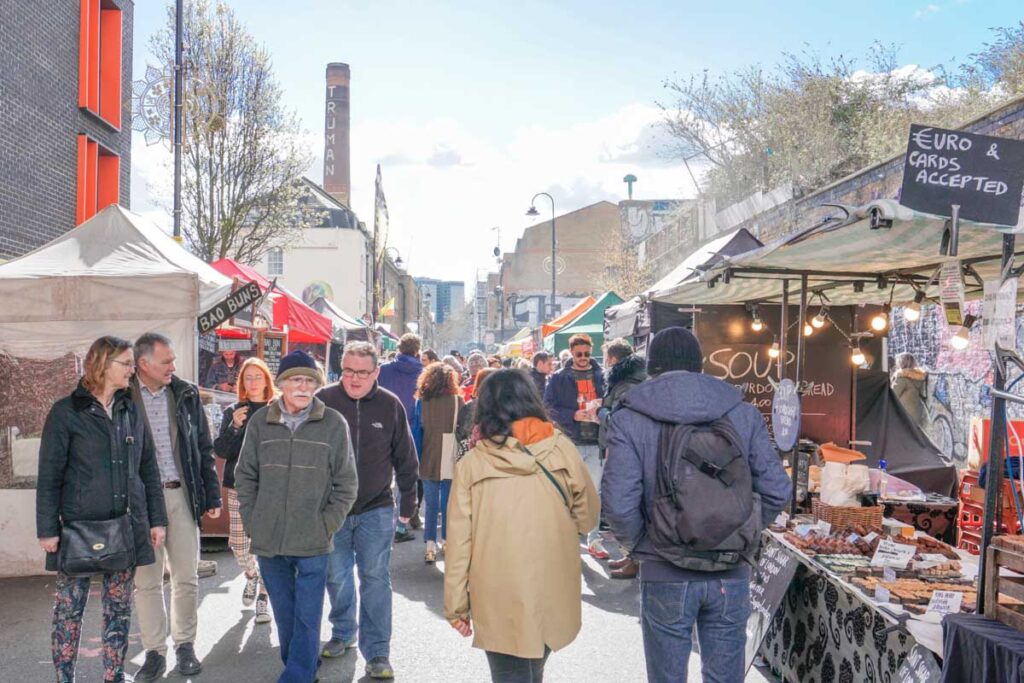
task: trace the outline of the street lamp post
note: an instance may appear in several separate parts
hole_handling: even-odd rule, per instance
[[[553,197],[549,194],[545,192],[541,192],[534,195],[531,201],[531,206],[525,215],[532,216],[540,215],[535,206],[536,199],[541,196],[547,197],[551,204],[551,287],[550,318],[554,319],[555,315],[556,279],[557,267],[556,254],[557,246],[555,216],[555,203]]]

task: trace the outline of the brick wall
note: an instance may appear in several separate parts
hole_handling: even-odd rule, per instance
[[[133,42],[133,0],[112,0],[122,11],[122,99],[124,107],[120,132],[78,106],[79,40],[80,9],[78,0],[48,0],[44,2],[6,2],[0,27],[0,204],[0,260],[14,258],[46,243],[75,227],[77,159],[77,136],[85,133],[120,156],[120,203],[128,207],[130,192],[131,98]]]

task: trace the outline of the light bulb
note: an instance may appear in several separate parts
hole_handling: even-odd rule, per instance
[[[969,331],[967,327],[961,326],[950,340],[951,347],[956,350],[965,350],[969,344]]]
[[[759,318],[754,318],[751,324],[752,331],[759,332],[764,329],[764,325],[763,321]]]
[[[824,327],[826,320],[824,312],[820,312],[812,318],[811,323],[812,326],[819,329]]]
[[[770,348],[768,352],[769,358],[775,359],[779,358],[780,354],[780,348],[778,342],[774,342]]]
[[[888,325],[888,317],[885,312],[881,312],[872,318],[871,323],[872,329],[876,331],[884,331]]]
[[[812,335],[814,331],[814,327],[810,324],[805,324],[803,328],[804,337],[808,337]]]
[[[855,347],[852,352],[851,357],[851,363],[857,366],[863,365],[867,359],[859,347]]]
[[[921,308],[920,304],[915,302],[908,304],[904,307],[903,312],[904,318],[909,322],[915,322],[919,320],[921,316]]]

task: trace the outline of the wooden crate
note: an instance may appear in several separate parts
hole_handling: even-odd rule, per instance
[[[1005,568],[1024,575],[1024,553],[1015,546],[1011,549],[1000,544],[997,537],[987,549],[985,607],[985,615],[1018,630],[1024,631],[1024,577],[999,576],[1000,569]]]

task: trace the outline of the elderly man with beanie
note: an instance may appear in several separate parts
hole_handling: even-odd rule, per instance
[[[694,625],[700,641],[703,674],[706,681],[741,681],[744,677],[745,626],[751,610],[749,590],[751,571],[745,553],[755,551],[760,532],[786,506],[792,487],[767,432],[763,418],[737,387],[702,373],[703,357],[699,342],[686,328],[674,327],[657,332],[647,350],[647,371],[651,378],[627,392],[609,421],[608,454],[601,485],[603,513],[618,541],[640,562],[641,622],[649,682],[685,681]],[[697,526],[694,539],[672,546],[664,542],[664,524],[655,515],[655,506],[664,515],[666,508],[655,499],[660,460],[678,458],[683,478],[705,488],[710,499],[721,499],[721,510],[673,510],[668,514],[677,515],[717,515],[732,519],[738,509],[747,509],[742,528],[750,532],[742,550],[724,552],[717,537],[709,551],[694,547],[710,531]],[[742,476],[718,478],[725,468],[741,468]],[[723,488],[742,482],[749,488]],[[665,483],[678,485],[680,478]],[[746,501],[737,497],[745,490]],[[662,440],[667,450],[658,450]]]
[[[282,396],[256,412],[250,420],[235,473],[239,510],[273,608],[284,668],[278,683],[308,683],[315,680],[319,664],[320,631],[329,560],[335,532],[340,529],[356,499],[358,490],[357,473],[346,419],[314,396],[323,379],[314,359],[302,351],[292,351],[281,360],[276,380]]]

